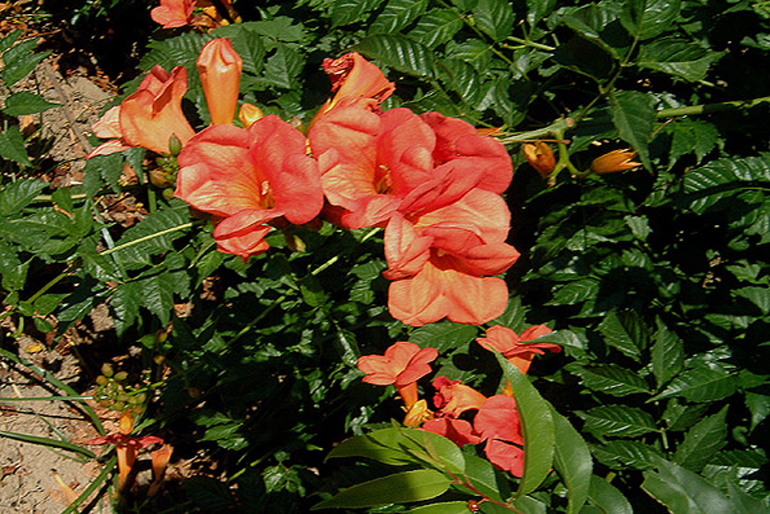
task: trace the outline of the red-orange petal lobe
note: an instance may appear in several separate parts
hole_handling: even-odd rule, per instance
[[[122,138],[122,133],[120,127],[120,105],[111,108],[107,111],[104,114],[97,122],[92,125],[92,130],[95,136],[106,139],[118,139]]]
[[[439,380],[446,377],[438,377],[433,383],[433,387],[437,389],[437,393],[434,397],[434,405],[440,410],[442,415],[457,418],[463,413],[469,410],[478,410],[487,399],[484,395],[480,393],[471,387],[457,381]]]
[[[510,212],[504,200],[497,194],[477,188],[473,189],[459,200],[445,207],[420,215],[416,223],[418,229],[432,225],[452,223],[464,226],[473,226],[477,228],[482,239],[487,243],[497,243],[505,241],[510,227]]]
[[[509,269],[519,258],[520,254],[514,247],[504,243],[493,243],[469,248],[465,253],[461,255],[463,264],[470,273],[481,275],[495,275],[503,273]]]
[[[387,80],[379,68],[365,59],[359,53],[351,52],[335,60],[328,59],[324,60],[323,67],[332,82],[332,90],[337,92],[329,107],[333,107],[338,101],[345,99],[355,102],[357,100],[374,100],[377,105],[389,97],[395,89],[395,85]],[[370,105],[367,101],[364,105]]]
[[[384,224],[397,212],[400,202],[396,196],[376,194],[362,198],[353,204],[351,204],[351,210],[347,211],[342,217],[342,227],[350,229],[355,229],[367,227],[380,226]]]
[[[474,427],[479,434],[485,439],[497,439],[512,442],[518,444],[523,444],[523,439],[516,402],[512,397],[505,395],[496,395],[491,397],[481,406],[474,419]]]
[[[413,358],[417,357],[414,363],[415,368],[421,373],[413,382],[430,372],[430,367],[426,364],[437,357],[437,350],[430,348],[422,349],[414,343],[403,341],[395,343],[388,348],[383,356],[375,355],[363,356],[358,359],[357,367],[368,375],[363,378],[364,382],[376,385],[387,385],[396,383],[400,387],[410,382],[403,381],[408,377],[399,378],[399,374],[403,372],[410,366],[410,362]],[[427,365],[427,371],[423,372]]]
[[[428,125],[423,122],[420,118],[409,110],[404,108],[398,108],[387,111],[381,115],[382,129],[377,141],[377,165],[382,176],[379,181],[387,181],[388,194],[403,196],[413,189],[431,178],[433,171],[432,151],[435,145],[435,135]]]
[[[475,432],[471,424],[465,420],[446,417],[441,417],[429,420],[424,423],[421,428],[426,431],[440,435],[449,439],[460,447],[469,444],[478,444],[482,440]]]
[[[90,159],[93,157],[100,155],[108,155],[113,153],[122,152],[133,147],[128,145],[123,144],[121,140],[110,140],[100,145],[87,155],[86,159]]]
[[[192,14],[195,6],[193,0],[160,0],[160,5],[151,10],[151,17],[155,22],[160,24],[165,28],[174,28],[186,25]]]
[[[434,348],[429,347],[421,349],[410,358],[404,370],[399,373],[394,384],[398,387],[401,387],[410,384],[431,373],[432,369],[429,363],[435,360],[438,355],[438,351]]]
[[[396,212],[392,217],[385,229],[384,242],[384,249],[389,268],[384,274],[387,279],[394,280],[411,276],[420,272],[430,257],[430,247],[433,240],[429,237],[422,237],[417,234],[412,223]]]
[[[296,224],[308,223],[319,214],[323,206],[323,194],[320,175],[316,161],[306,155],[306,139],[299,131],[276,116],[270,115],[258,120],[249,127],[250,147],[249,154],[251,161],[261,170],[261,174],[266,178],[271,188],[276,207],[281,210],[289,221]]]
[[[443,294],[443,285],[439,276],[440,272],[431,264],[429,259],[425,264],[420,272],[415,276],[392,282],[389,287],[388,307],[391,315],[406,324],[413,326],[420,326],[435,322],[447,316],[449,309],[447,300]]]
[[[263,239],[271,228],[267,226],[257,226],[248,228],[238,231],[229,233],[225,236],[215,237],[219,251],[223,253],[236,255],[240,257],[242,261],[247,262],[250,256],[260,254],[266,251],[269,247],[268,243]]]
[[[530,341],[551,333],[552,333],[552,330],[546,326],[541,324],[542,325],[538,325],[530,327],[520,334],[521,341]],[[555,346],[560,350],[562,349],[557,345],[552,345]]]
[[[465,324],[481,325],[497,317],[503,313],[508,301],[508,290],[505,281],[499,278],[491,277],[476,277],[451,270],[445,270],[443,274],[444,286],[444,293],[448,307],[447,318],[452,321]]]
[[[443,116],[439,113],[429,112],[422,115],[423,120],[431,126],[437,135],[437,142],[434,152],[434,158],[437,163],[453,162],[461,169],[469,171],[476,169],[482,169],[484,176],[478,187],[500,194],[504,192],[511,183],[513,170],[510,156],[502,144],[490,137],[479,135],[473,126],[462,120]]]
[[[486,338],[476,338],[476,340],[481,346],[490,351],[496,351],[504,355],[505,353],[514,349],[518,346],[520,340],[518,335],[510,328],[499,325],[495,325],[486,330]]]
[[[178,66],[169,74],[157,65],[144,80],[138,91],[126,98],[120,105],[120,128],[125,143],[134,146],[140,146],[161,154],[169,152],[169,140],[174,134],[184,146],[195,134],[181,109],[181,101],[187,89],[187,72],[183,66]]]
[[[486,444],[484,450],[488,460],[500,470],[507,471],[517,478],[523,476],[524,457],[524,453],[523,449],[506,441],[502,441],[497,439],[489,439]]]

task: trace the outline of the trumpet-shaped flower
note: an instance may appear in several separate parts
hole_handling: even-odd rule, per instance
[[[523,373],[527,373],[535,354],[543,355],[545,351],[560,352],[562,347],[551,343],[526,343],[552,332],[546,325],[539,325],[528,328],[518,336],[513,330],[503,326],[497,325],[487,329],[486,338],[477,338],[476,340],[481,346],[490,351],[496,351],[500,353],[513,364]]]
[[[421,348],[414,343],[401,341],[395,343],[388,348],[382,356],[378,355],[363,356],[358,359],[357,367],[366,374],[362,381],[376,385],[387,385],[394,384],[401,395],[407,407],[411,408],[417,401],[417,394],[416,381],[431,372],[430,362],[437,358],[439,352],[434,348]]]
[[[502,279],[489,276],[503,273],[517,260],[519,253],[505,241],[509,227],[510,215],[505,203],[499,195],[482,189],[473,189],[459,200],[433,210],[428,206],[423,212],[406,216],[395,214],[387,225],[385,235],[385,254],[389,267],[383,275],[394,282],[389,287],[389,308],[392,315],[406,324],[417,326],[437,321],[445,317],[458,323],[483,324],[504,312],[508,297],[507,286]]]
[[[525,157],[531,166],[536,170],[544,177],[548,177],[554,170],[556,164],[556,160],[553,152],[551,148],[548,144],[538,140],[535,144],[530,144],[526,143],[522,145],[522,150]]]
[[[194,0],[160,0],[160,5],[151,10],[151,18],[156,22],[160,24],[165,28],[177,28],[188,24],[191,22],[195,5]]]
[[[236,110],[243,62],[240,56],[235,52],[229,39],[225,38],[218,38],[208,42],[203,48],[196,62],[210,115],[212,124],[232,124]]]
[[[642,165],[632,160],[637,156],[636,152],[628,149],[617,149],[602,155],[593,160],[591,164],[591,170],[598,174],[602,174],[623,171]]]
[[[215,125],[207,128],[190,140],[178,157],[180,168],[175,195],[199,210],[212,214],[217,222],[214,235],[220,251],[238,255],[244,260],[267,249],[268,245],[263,239],[270,227],[265,224],[284,218],[290,223],[299,224],[308,223],[317,216],[323,205],[323,197],[316,162],[305,153],[305,138],[301,133],[272,114],[258,120],[245,130],[231,125]]]
[[[88,157],[116,152],[131,147],[142,147],[160,154],[168,153],[170,140],[173,135],[184,145],[195,133],[182,112],[181,103],[187,88],[187,70],[182,66],[178,66],[169,73],[159,66],[154,66],[141,83],[137,91],[125,99],[120,105],[109,110],[93,127],[97,136],[117,138],[98,146]]]
[[[485,396],[469,386],[462,384],[460,380],[450,380],[443,376],[439,376],[434,380],[432,385],[437,392],[434,396],[434,405],[439,410],[441,415],[457,418],[463,413],[469,410],[478,410],[487,399]]]

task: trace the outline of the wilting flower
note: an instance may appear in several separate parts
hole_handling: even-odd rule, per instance
[[[173,452],[173,447],[168,444],[164,444],[158,449],[151,452],[151,457],[153,481],[148,492],[148,496],[153,496],[159,489],[165,472]]]
[[[423,399],[416,401],[412,406],[408,408],[407,413],[403,421],[403,425],[410,427],[417,427],[433,417],[434,413],[428,409],[427,401]]]
[[[180,168],[175,195],[199,210],[212,214],[216,224],[214,235],[220,251],[237,255],[246,261],[249,256],[263,252],[269,247],[264,238],[270,228],[266,223],[277,222],[282,218],[293,224],[306,224],[317,216],[323,206],[323,196],[316,161],[306,155],[304,135],[274,115],[259,119],[246,130],[232,125],[215,125],[207,128],[190,140],[178,157]]]
[[[514,476],[521,477],[523,473],[524,453],[520,445],[524,444],[516,402],[512,397],[504,395],[496,395],[491,397],[483,404],[474,418],[473,424],[476,432],[480,434],[482,439],[487,441],[485,448],[485,453],[490,461],[498,468],[508,471]]]
[[[549,176],[554,170],[556,163],[555,157],[550,145],[538,140],[535,144],[530,144],[526,143],[522,145],[523,154],[531,166],[537,170],[543,177]]]
[[[194,0],[160,0],[160,5],[151,10],[151,18],[156,22],[160,24],[165,28],[174,28],[186,25],[191,22],[195,5]]]
[[[119,423],[119,432],[105,436],[93,439],[87,443],[93,445],[115,444],[118,461],[119,478],[118,476],[118,489],[121,490],[125,488],[127,484],[127,480],[130,474],[134,464],[138,450],[142,449],[152,444],[163,444],[163,439],[154,436],[132,437],[129,435],[133,428],[133,416],[128,412],[124,412],[121,416]]]
[[[383,356],[377,355],[362,356],[358,359],[357,367],[366,374],[362,381],[375,385],[387,385],[394,384],[405,403],[408,409],[417,402],[417,390],[416,381],[423,377],[431,372],[430,362],[437,358],[439,352],[434,348],[421,348],[414,343],[401,341],[393,344],[386,350]]]
[[[642,165],[641,163],[633,161],[637,154],[636,152],[629,149],[617,149],[602,155],[592,161],[591,166],[591,170],[598,174],[602,174],[623,171]]]
[[[434,380],[432,385],[437,392],[434,396],[434,404],[442,416],[447,416],[457,418],[463,413],[469,410],[478,410],[483,403],[488,399],[485,396],[469,386],[462,384],[460,380],[450,380],[443,376],[439,376]]]
[[[174,135],[183,146],[195,133],[183,113],[181,106],[182,99],[187,89],[187,72],[184,66],[177,66],[169,74],[162,67],[155,65],[141,83],[138,90],[124,100],[120,105],[109,110],[93,127],[96,136],[117,138],[101,145],[89,154],[88,158],[124,150],[129,147],[143,147],[160,154],[168,153],[170,139]]]
[[[429,203],[424,211],[404,216],[395,213],[387,225],[384,238],[386,259],[389,267],[383,275],[394,282],[389,287],[389,307],[391,315],[409,325],[418,326],[434,322],[446,317],[455,322],[469,324],[483,324],[504,312],[508,299],[508,291],[504,280],[486,275],[496,275],[504,272],[517,260],[519,253],[505,242],[509,228],[510,214],[504,201],[499,195],[482,189],[473,189],[459,200],[434,210]],[[443,203],[439,196],[434,203],[439,206]]]
[[[324,59],[322,66],[329,77],[332,85],[331,90],[337,94],[322,106],[310,124],[310,128],[321,118],[334,108],[352,107],[367,110],[378,110],[380,103],[389,97],[395,89],[395,85],[387,80],[380,69],[369,62],[356,52],[350,52],[337,59]]]
[[[539,325],[528,328],[519,336],[511,329],[500,325],[496,325],[487,329],[486,338],[477,338],[476,340],[481,346],[490,351],[496,351],[500,353],[519,369],[522,373],[526,374],[535,354],[543,355],[546,350],[558,353],[562,350],[559,345],[548,343],[526,343],[552,332],[546,325]]]
[[[225,38],[218,38],[208,42],[203,48],[196,62],[210,115],[212,124],[232,124],[236,109],[243,62],[240,56],[235,52],[229,39]]]

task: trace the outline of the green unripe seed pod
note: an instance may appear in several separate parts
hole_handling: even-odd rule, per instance
[[[125,380],[128,376],[128,373],[125,371],[121,371],[115,374],[115,380],[117,381],[121,381]]]
[[[110,378],[114,373],[112,366],[108,363],[104,363],[101,368],[101,372],[105,377]]]
[[[108,380],[104,375],[100,375],[96,377],[96,382],[99,386],[103,386],[107,384]]]

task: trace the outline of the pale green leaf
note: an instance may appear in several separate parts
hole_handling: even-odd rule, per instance
[[[648,144],[651,139],[656,120],[656,111],[654,107],[654,100],[651,95],[635,91],[616,91],[611,95],[612,115],[612,120],[621,138],[632,145],[642,163],[647,169],[651,169],[651,163],[648,150]]]
[[[566,418],[562,416],[551,407],[551,413],[554,421],[555,443],[554,467],[567,485],[568,489],[568,500],[567,513],[579,512],[588,497],[593,464],[590,452],[583,438]]]
[[[606,514],[633,514],[633,510],[627,499],[613,486],[605,480],[595,475],[591,475],[591,481],[589,493],[589,500],[590,504],[599,508],[601,513]]]
[[[620,439],[608,442],[602,445],[593,447],[592,452],[598,461],[612,469],[621,470],[631,468],[640,470],[652,468],[656,465],[656,458],[663,456],[661,452],[652,446],[635,440],[630,440]]]
[[[657,472],[645,471],[642,489],[669,509],[677,514],[723,514],[735,511],[729,499],[717,488],[698,475],[684,468],[663,459],[659,459]]]

